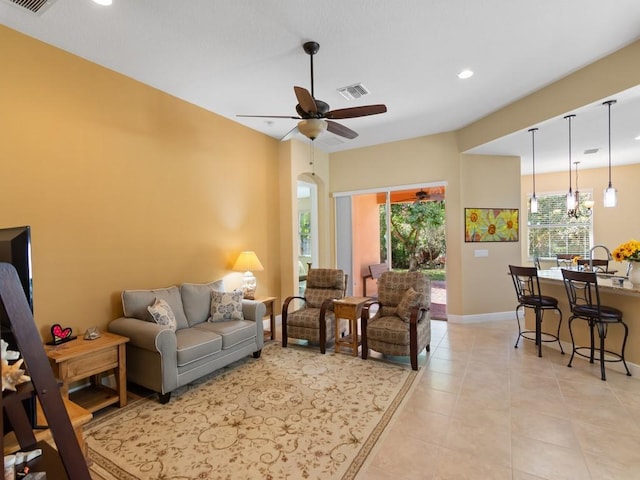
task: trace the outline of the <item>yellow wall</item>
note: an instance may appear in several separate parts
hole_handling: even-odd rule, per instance
[[[187,281],[200,282],[227,276],[230,286],[239,281],[239,274],[228,275],[235,256],[241,249],[255,249],[266,269],[258,274],[258,294],[283,297],[297,291],[297,271],[295,195],[297,178],[311,173],[309,144],[298,140],[283,143],[6,28],[0,26],[0,64],[7,66],[0,76],[0,160],[2,167],[0,227],[30,224],[33,229],[35,318],[45,337],[52,322],[82,330],[91,325],[103,327],[120,312],[119,292],[126,288],[154,288]],[[487,245],[489,258],[474,257],[475,244],[464,244],[463,208],[477,206],[522,206],[519,171],[511,159],[463,155],[467,149],[640,83],[640,41],[458,131],[330,154],[314,151],[313,156],[319,195],[320,266],[335,265],[334,212],[330,193],[429,182],[446,182],[448,310],[453,318],[502,311],[507,300],[501,288],[484,295],[477,281],[505,273],[514,245]],[[581,174],[586,187],[589,175]],[[518,244],[516,262],[523,247]]]
[[[0,160],[2,168],[0,195],[0,227],[27,225],[32,227],[34,310],[36,322],[44,339],[50,339],[49,329],[52,322],[71,327],[79,334],[91,325],[103,328],[121,312],[119,293],[124,289],[146,289],[188,282],[206,282],[227,276],[229,287],[238,282],[240,274],[230,272],[235,256],[243,249],[255,250],[266,270],[257,273],[259,295],[279,295],[280,248],[279,224],[278,173],[279,150],[277,141],[106,69],[0,26],[0,106]]]

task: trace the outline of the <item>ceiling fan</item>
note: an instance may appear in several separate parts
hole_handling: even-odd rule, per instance
[[[314,80],[313,57],[319,50],[320,45],[316,42],[311,41],[303,44],[303,48],[310,58],[311,84],[311,92],[303,87],[294,86],[294,90],[298,103],[295,108],[299,116],[259,115],[236,115],[240,117],[275,118],[287,118],[299,120],[298,124],[280,140],[286,141],[298,132],[313,140],[325,130],[348,139],[356,138],[358,133],[339,123],[331,120],[338,119],[345,119],[384,113],[388,110],[384,104],[370,105],[332,110],[326,102],[314,98]]]
[[[432,201],[440,201],[444,199],[443,193],[438,189],[432,188],[428,188],[426,192],[422,187],[420,190],[415,193],[414,205],[418,204],[422,202],[431,200]]]

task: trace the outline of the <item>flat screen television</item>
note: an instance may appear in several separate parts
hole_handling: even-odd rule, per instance
[[[0,228],[0,262],[12,264],[16,270],[22,287],[29,305],[33,313],[32,273],[31,254],[31,232],[29,226],[8,228]],[[0,322],[1,336],[9,345],[10,350],[19,351],[4,305],[0,298]],[[33,427],[36,423],[36,408],[35,397],[24,401],[25,411]],[[4,434],[11,430],[11,424],[5,416],[3,423]]]

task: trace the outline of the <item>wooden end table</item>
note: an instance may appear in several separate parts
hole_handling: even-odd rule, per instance
[[[94,340],[86,340],[80,337],[71,341],[57,345],[45,345],[45,351],[50,362],[54,374],[62,383],[60,391],[63,398],[69,398],[69,384],[87,378],[91,378],[91,386],[79,390],[71,395],[72,400],[90,412],[94,412],[105,407],[117,403],[121,408],[127,404],[126,375],[126,353],[125,348],[129,338],[107,332],[102,332],[100,337]],[[116,390],[101,384],[100,378],[102,374],[114,369],[116,381]]]
[[[358,334],[358,320],[361,314],[362,308],[365,303],[371,299],[368,297],[346,297],[342,299],[334,300],[333,304],[334,308],[335,324],[335,352],[338,353],[341,347],[345,347],[350,348],[353,355],[357,356],[360,343],[360,337]],[[349,334],[344,337],[339,337],[339,331],[340,319],[347,319],[349,322]]]
[[[275,340],[276,326],[274,303],[277,297],[256,297],[254,301],[260,302],[264,304],[266,308],[265,317],[269,315],[270,321],[270,330],[264,330],[264,334],[265,338],[269,338],[269,335],[271,340]]]

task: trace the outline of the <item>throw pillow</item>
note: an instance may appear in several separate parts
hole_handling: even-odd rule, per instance
[[[163,298],[156,298],[154,304],[147,307],[147,309],[153,319],[157,324],[165,326],[175,332],[177,324],[176,318],[169,304]]]
[[[401,300],[396,309],[396,315],[406,322],[409,322],[412,308],[418,306],[420,303],[421,298],[421,294],[413,289],[414,288],[409,288],[404,294]]]
[[[211,316],[209,320],[211,322],[238,320],[243,320],[242,305],[243,293],[239,289],[232,292],[225,292],[211,291]]]

